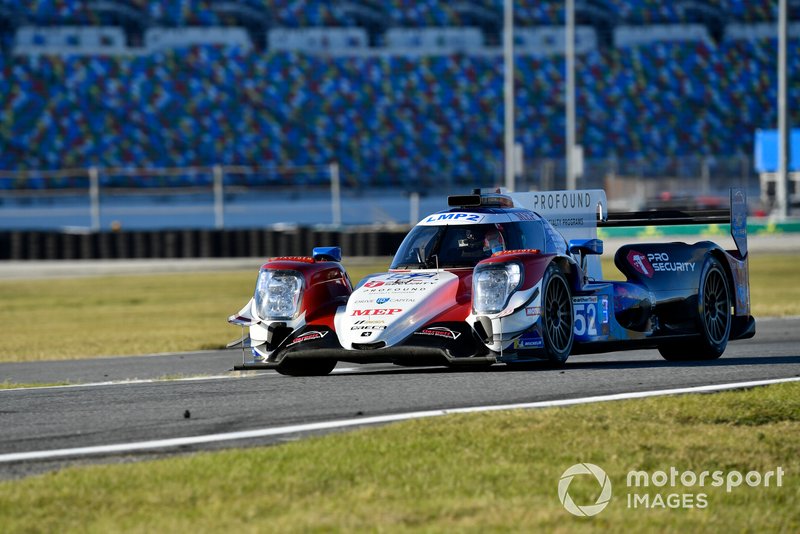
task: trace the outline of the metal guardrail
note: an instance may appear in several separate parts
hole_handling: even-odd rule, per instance
[[[18,171],[0,170],[0,179],[19,181],[71,179],[86,179],[86,185],[70,188],[86,192],[89,200],[88,207],[90,222],[89,229],[96,232],[101,230],[100,219],[103,190],[120,190],[120,187],[103,187],[102,177],[140,179],[211,176],[212,208],[215,229],[225,228],[225,203],[226,189],[236,187],[226,185],[225,180],[226,176],[274,176],[295,177],[299,175],[325,175],[330,188],[332,216],[331,223],[335,226],[341,225],[341,188],[339,164],[334,162],[326,166],[267,167],[234,165],[152,168],[98,167],[61,169],[57,170],[24,170]],[[191,189],[198,189],[197,184],[180,188],[148,187],[135,188],[138,192],[157,191],[162,194],[184,195]],[[63,190],[59,188],[28,190],[24,188],[14,188],[13,193],[17,195],[26,192],[42,195],[45,191],[50,194]]]

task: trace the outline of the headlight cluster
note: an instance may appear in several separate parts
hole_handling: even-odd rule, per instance
[[[256,312],[259,318],[263,320],[290,319],[294,318],[299,308],[304,282],[303,278],[298,272],[269,270],[265,269],[260,272],[258,277],[254,296]]]
[[[521,283],[522,277],[522,270],[520,265],[516,263],[496,263],[479,267],[473,275],[473,309],[476,314],[493,314],[501,312],[506,307],[511,296]]]

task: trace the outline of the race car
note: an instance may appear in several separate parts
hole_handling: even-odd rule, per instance
[[[710,213],[658,212],[608,214],[603,190],[561,191],[506,194],[496,192],[449,196],[449,209],[427,216],[409,231],[386,272],[368,275],[354,286],[341,261],[339,247],[316,247],[310,257],[274,257],[259,270],[253,297],[229,322],[250,330],[228,347],[242,346],[243,362],[237,369],[271,369],[293,376],[326,375],[341,361],[358,363],[387,362],[407,366],[441,365],[486,367],[498,363],[521,367],[543,360],[561,366],[570,355],[638,348],[656,348],[666,360],[706,360],[721,357],[729,340],[750,338],[755,334],[755,320],[750,314],[746,223],[747,205],[743,190],[733,189],[730,210]],[[684,243],[639,243],[621,246],[613,259],[626,281],[604,281],[599,260],[604,244],[597,236],[597,227],[698,223],[729,223],[736,250],[725,250],[712,242]]]

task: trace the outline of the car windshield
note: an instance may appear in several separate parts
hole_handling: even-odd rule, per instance
[[[478,262],[504,250],[511,250],[536,248],[544,251],[544,232],[540,221],[527,221],[514,223],[436,226],[416,226],[406,237],[397,252],[391,265],[393,269],[474,267]]]

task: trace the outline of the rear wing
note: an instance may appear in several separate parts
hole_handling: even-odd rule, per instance
[[[665,226],[703,224],[730,224],[730,233],[741,257],[745,258],[748,252],[747,237],[747,205],[746,194],[742,188],[730,188],[730,209],[700,210],[660,210],[608,213],[606,220],[598,219],[597,224],[598,228],[645,226]]]
[[[515,206],[527,208],[538,213],[549,221],[563,236],[568,241],[574,239],[597,239],[597,228],[702,224],[730,224],[731,234],[741,258],[746,258],[748,252],[747,237],[747,203],[745,191],[740,188],[730,188],[730,208],[726,210],[662,210],[608,213],[606,195],[602,189],[586,190],[533,192],[508,194],[513,200]],[[589,275],[599,277],[600,269],[599,257],[590,257],[588,267]]]

